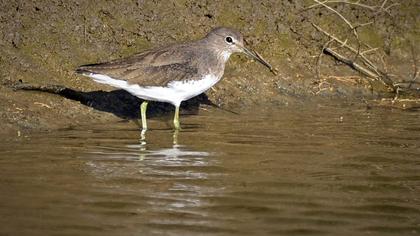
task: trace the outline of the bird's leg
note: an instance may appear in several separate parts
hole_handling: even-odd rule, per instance
[[[176,130],[180,130],[179,114],[179,109],[180,105],[176,105],[178,106],[175,106],[175,111],[174,118],[173,123],[174,121],[174,126]]]
[[[140,107],[141,113],[142,128],[143,130],[147,130],[147,128],[146,113],[148,102],[149,101],[143,101],[143,102]]]

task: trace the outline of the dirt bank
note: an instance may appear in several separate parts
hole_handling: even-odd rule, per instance
[[[322,78],[317,78],[317,60],[326,38],[310,25],[315,22],[334,32],[345,30],[333,24],[337,19],[332,13],[321,9],[303,10],[314,1],[112,1],[93,2],[89,1],[0,1],[0,31],[0,121],[2,125],[1,133],[22,134],[36,130],[47,130],[67,127],[86,122],[102,122],[124,118],[131,118],[136,115],[133,111],[125,114],[137,106],[139,101],[121,92],[105,93],[115,89],[96,84],[88,79],[74,75],[73,70],[79,65],[123,57],[156,46],[203,37],[209,30],[217,26],[228,26],[239,29],[245,36],[250,46],[259,52],[281,72],[275,77],[265,68],[243,56],[236,55],[229,61],[223,81],[206,93],[208,97],[202,97],[191,102],[185,107],[195,110],[200,102],[213,103],[223,107],[239,110],[243,106],[259,105],[282,106],[298,104],[317,97],[329,99],[370,99],[388,95],[370,83],[365,82],[363,76],[344,65],[337,65],[331,57],[323,56]],[[391,16],[375,19],[373,30],[360,33],[364,40],[386,54],[382,59],[390,71],[402,78],[409,78],[412,73],[412,52],[418,52],[418,42],[409,48],[407,41],[419,42],[419,31],[418,0],[400,2],[388,10]],[[15,91],[9,86],[19,84],[19,79],[26,84],[45,85],[60,85],[66,92],[57,95],[37,91]],[[367,18],[369,12],[349,6],[333,6],[348,17]],[[164,105],[156,105],[155,110],[164,113],[171,109]]]

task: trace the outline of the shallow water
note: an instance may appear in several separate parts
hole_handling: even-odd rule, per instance
[[[136,125],[130,122],[121,122],[32,135],[20,141],[8,141],[0,144],[0,235],[234,235],[420,235],[420,113],[333,105],[251,111],[244,111],[237,115],[221,111],[203,111],[197,116],[181,116],[183,130],[175,136],[165,121],[153,120],[148,124],[151,128],[143,141]]]

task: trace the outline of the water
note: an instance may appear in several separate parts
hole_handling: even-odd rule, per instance
[[[217,111],[203,111],[198,116],[180,116],[184,129],[175,136],[164,121],[151,120],[144,143],[135,124],[123,122],[32,135],[20,141],[7,141],[0,144],[0,235],[259,235],[420,235],[420,113],[381,109],[368,110],[352,106],[333,105],[246,111],[238,115]]]

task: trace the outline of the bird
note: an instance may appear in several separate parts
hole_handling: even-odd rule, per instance
[[[166,102],[175,106],[175,111],[173,122],[175,130],[180,130],[179,111],[181,103],[206,91],[221,80],[224,72],[226,62],[233,53],[243,53],[254,59],[270,69],[276,75],[276,70],[256,52],[245,47],[242,34],[234,29],[226,27],[218,27],[213,29],[204,37],[198,40],[170,45],[147,50],[128,57],[95,64],[81,65],[74,71],[78,74],[89,77],[98,83],[105,84],[121,89],[143,100],[140,106],[142,129],[147,130],[146,112],[149,101]]]

